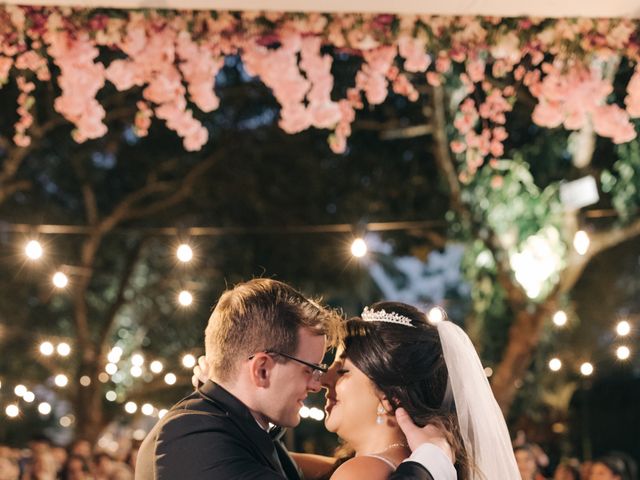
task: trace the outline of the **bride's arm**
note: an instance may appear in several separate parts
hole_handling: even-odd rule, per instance
[[[313,480],[318,479],[328,474],[332,469],[336,461],[336,458],[313,454],[289,452],[290,455],[302,471],[306,480]]]

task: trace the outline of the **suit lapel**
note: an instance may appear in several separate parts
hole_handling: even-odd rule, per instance
[[[282,455],[279,449],[284,449],[278,442],[274,442],[266,431],[261,428],[247,407],[235,397],[218,384],[209,381],[197,390],[203,399],[215,405],[224,412],[229,420],[233,422],[241,433],[255,449],[268,465],[289,480],[300,480],[296,472],[293,476],[291,471],[297,472],[293,463],[286,452],[282,452],[286,458],[286,468],[282,461]]]

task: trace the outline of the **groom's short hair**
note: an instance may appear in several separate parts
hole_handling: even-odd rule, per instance
[[[321,306],[285,283],[270,279],[253,279],[224,292],[220,298],[210,318],[205,331],[205,347],[207,360],[214,379],[220,381],[227,381],[234,376],[238,360],[247,358],[256,352],[271,350],[294,355],[298,345],[298,329],[304,327],[327,337],[329,345],[335,345],[340,337],[341,319],[336,312]]]

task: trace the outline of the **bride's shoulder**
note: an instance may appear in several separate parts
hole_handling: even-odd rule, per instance
[[[363,455],[352,458],[341,465],[331,476],[331,480],[351,480],[355,478],[367,478],[367,480],[386,480],[391,472],[391,468],[385,461],[375,457]]]

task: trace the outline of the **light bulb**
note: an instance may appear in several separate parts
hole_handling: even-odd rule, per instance
[[[617,348],[616,353],[617,358],[621,360],[627,360],[630,356],[630,349],[626,346],[621,346]]]
[[[561,327],[566,325],[567,321],[567,315],[564,311],[560,310],[553,315],[553,322],[556,326]]]
[[[65,288],[68,284],[69,281],[67,275],[62,272],[58,271],[53,275],[52,280],[54,286],[60,289]]]
[[[593,373],[594,369],[593,365],[588,362],[586,362],[581,365],[580,370],[581,374],[584,376],[589,376]]]
[[[549,368],[553,371],[558,371],[561,369],[562,365],[562,364],[561,360],[557,358],[554,358],[549,361]]]
[[[185,263],[191,261],[193,257],[193,252],[190,246],[186,244],[181,244],[178,248],[176,252],[176,257],[177,255],[178,260]]]
[[[623,320],[618,323],[616,327],[616,331],[619,336],[626,336],[630,333],[631,329],[630,323],[627,321]]]
[[[588,235],[585,231],[581,230],[575,233],[573,243],[574,247],[576,251],[579,255],[585,255],[589,248],[590,244],[590,240]]]
[[[65,357],[69,355],[71,351],[71,348],[69,344],[65,342],[61,342],[61,343],[57,345],[56,349],[58,354],[61,356]]]
[[[54,347],[52,343],[48,341],[44,341],[46,342],[41,343],[39,349],[42,355],[47,356],[48,356],[52,355],[54,351]]]
[[[179,293],[178,300],[181,306],[187,306],[191,305],[193,301],[193,297],[191,293],[185,290],[184,290]]]
[[[354,257],[360,258],[365,256],[368,250],[366,242],[361,238],[356,238],[352,243],[351,248],[351,252]]]
[[[34,260],[41,258],[43,254],[43,250],[41,245],[37,240],[32,240],[27,243],[25,249],[25,253],[29,259]]]
[[[185,368],[190,369],[194,367],[196,363],[196,360],[194,356],[190,354],[186,354],[182,359],[182,363]]]

